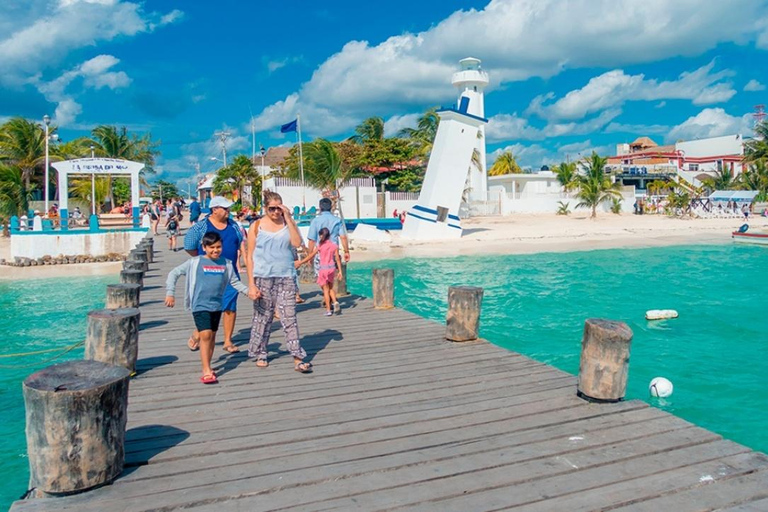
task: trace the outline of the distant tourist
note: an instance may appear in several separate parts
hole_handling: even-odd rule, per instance
[[[745,221],[748,221],[750,212],[748,204],[745,203],[742,207],[742,213],[745,219]]]
[[[177,249],[177,238],[180,233],[180,221],[172,211],[171,214],[166,223],[166,234],[168,238],[169,242],[169,249],[175,253]]]
[[[215,337],[219,327],[222,314],[222,300],[226,287],[232,287],[242,294],[249,294],[248,287],[239,280],[230,261],[222,257],[222,240],[217,232],[207,232],[202,237],[202,247],[205,255],[191,258],[170,272],[166,284],[166,306],[175,307],[175,286],[181,274],[187,276],[184,300],[185,309],[192,311],[196,330],[199,334],[199,343],[202,372],[201,383],[206,384],[214,384],[218,382],[217,376],[211,366],[211,362],[215,344]],[[250,298],[256,299],[257,295],[251,293]]]
[[[338,273],[338,279],[342,279],[341,270],[341,261],[339,255],[338,246],[330,240],[330,231],[325,226],[319,230],[318,239],[320,243],[297,265],[300,266],[308,262],[318,255],[320,260],[318,271],[317,284],[322,288],[326,310],[325,316],[331,316],[333,313],[340,314],[341,309],[334,290],[333,289],[334,280]]]
[[[295,282],[295,268],[293,250],[301,245],[302,238],[289,210],[282,202],[281,196],[273,192],[265,192],[264,199],[267,214],[258,221],[252,223],[249,229],[246,262],[251,295],[260,297],[254,303],[254,313],[248,355],[256,358],[256,367],[265,368],[269,366],[267,350],[275,309],[279,312],[287,347],[294,360],[294,370],[303,373],[311,373],[312,365],[304,360],[306,353],[300,344],[295,301],[297,290]]]
[[[161,207],[162,203],[158,200],[155,200],[152,204],[150,210],[150,215],[153,233],[156,237],[158,234],[158,227],[160,219],[161,213]]]
[[[209,232],[217,232],[222,241],[222,257],[232,262],[235,273],[239,278],[239,263],[240,255],[245,253],[244,233],[230,217],[229,210],[233,203],[222,196],[217,196],[210,200],[210,212],[208,216],[190,227],[184,238],[184,249],[193,257],[203,252],[201,242],[204,235]],[[222,307],[224,324],[224,350],[230,353],[240,352],[238,348],[233,344],[232,339],[235,326],[237,306],[237,291],[231,287],[227,287],[223,297]],[[194,331],[188,341],[188,345],[191,350],[198,350],[198,331]]]
[[[201,209],[200,204],[195,197],[189,205],[190,225],[198,222],[199,218],[201,214]]]

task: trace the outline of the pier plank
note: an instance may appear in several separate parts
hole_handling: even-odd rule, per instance
[[[13,503],[12,512],[78,511],[82,512],[314,510],[473,510],[573,511],[584,510],[728,510],[732,512],[767,510],[768,458],[637,400],[597,405],[577,399],[575,377],[482,340],[464,343],[445,342],[445,326],[399,309],[375,310],[370,299],[354,296],[342,298],[342,315],[323,317],[319,294],[311,285],[304,290],[307,303],[298,307],[302,342],[316,368],[312,375],[294,373],[278,321],[273,324],[270,368],[258,369],[246,355],[252,304],[241,296],[234,340],[242,352],[223,355],[220,340],[213,360],[221,378],[219,386],[199,385],[199,356],[185,347],[192,323],[188,312],[163,307],[166,273],[187,255],[159,250],[145,278],[141,307],[139,374],[131,381],[126,442],[126,471],[112,485],[64,498],[24,500]]]

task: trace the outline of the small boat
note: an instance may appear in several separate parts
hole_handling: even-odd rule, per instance
[[[764,245],[768,246],[768,233],[764,232],[753,233],[747,232],[747,230],[742,231],[743,227],[742,225],[742,229],[732,232],[732,238],[734,242],[739,243],[753,244],[760,245]]]

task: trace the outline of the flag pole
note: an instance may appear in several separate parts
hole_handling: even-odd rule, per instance
[[[304,168],[303,155],[302,142],[301,133],[300,114],[297,114],[297,133],[299,145],[300,173],[301,178],[302,194],[302,203],[303,211],[306,211],[305,190]]]

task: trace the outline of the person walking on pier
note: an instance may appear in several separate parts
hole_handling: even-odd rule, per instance
[[[257,291],[250,291],[238,278],[234,271],[232,262],[222,257],[222,238],[217,232],[208,232],[202,238],[202,247],[206,256],[197,256],[188,260],[171,271],[167,279],[165,306],[175,307],[175,287],[180,275],[186,275],[186,286],[184,300],[185,309],[191,310],[199,338],[200,355],[202,366],[201,382],[205,384],[214,384],[218,382],[217,377],[211,366],[216,334],[222,314],[222,300],[227,286],[231,286],[239,292],[245,294],[254,299],[258,297]]]
[[[239,278],[238,264],[240,252],[245,250],[243,230],[230,218],[229,209],[233,203],[222,196],[216,196],[209,201],[210,213],[207,217],[190,227],[184,238],[184,248],[192,257],[202,253],[201,241],[204,235],[209,232],[217,232],[222,239],[222,257],[232,262],[235,275]],[[232,341],[236,321],[237,303],[237,291],[228,285],[223,298],[222,308],[223,312],[224,350],[229,353],[235,353],[240,351]],[[189,350],[197,350],[199,343],[198,332],[194,331],[188,341]]]
[[[350,255],[347,235],[340,218],[331,213],[332,203],[329,198],[321,198],[319,204],[320,214],[311,221],[308,233],[308,252],[313,253],[318,242],[319,232],[322,228],[327,228],[330,233],[330,241],[336,245],[344,248],[344,261],[349,263]],[[315,273],[319,273],[320,260],[319,255],[314,258]]]
[[[330,233],[328,228],[323,227],[318,232],[319,244],[315,247],[314,251],[309,253],[304,259],[300,261],[297,267],[311,261],[318,253],[320,258],[320,263],[318,267],[318,274],[317,283],[323,292],[326,309],[326,316],[331,316],[334,312],[339,315],[341,312],[340,306],[333,288],[334,279],[338,273],[338,278],[341,279],[341,263],[338,251],[338,246],[330,241]]]
[[[301,347],[296,312],[296,298],[297,289],[294,278],[296,272],[292,248],[301,246],[301,236],[289,210],[282,202],[281,195],[268,191],[263,194],[267,215],[251,224],[247,238],[246,262],[250,295],[260,297],[254,303],[254,313],[248,354],[257,359],[256,366],[263,368],[269,366],[267,348],[271,332],[271,327],[276,307],[283,329],[288,349],[293,357],[295,370],[302,373],[310,373],[313,365],[303,361],[306,356],[305,350]]]

